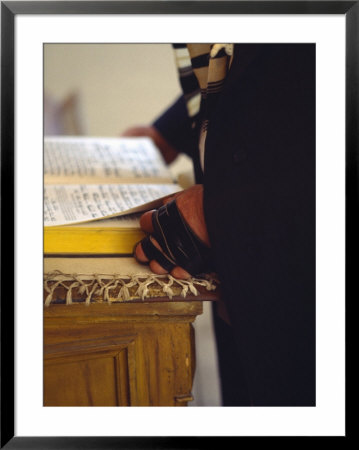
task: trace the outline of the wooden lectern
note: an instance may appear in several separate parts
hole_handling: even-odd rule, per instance
[[[193,398],[191,392],[195,368],[194,335],[192,324],[198,314],[202,314],[202,302],[217,300],[216,281],[201,281],[177,284],[173,279],[162,277],[158,283],[147,281],[141,285],[142,277],[121,278],[116,271],[116,259],[106,258],[105,266],[112,267],[111,275],[100,274],[88,267],[93,263],[98,267],[100,259],[79,258],[75,260],[68,258],[46,258],[44,267],[45,279],[44,336],[44,406],[186,406]],[[79,267],[87,266],[86,274],[79,274]],[[72,271],[62,271],[70,264]],[[135,263],[129,260],[129,267]],[[121,268],[125,259],[121,258]]]

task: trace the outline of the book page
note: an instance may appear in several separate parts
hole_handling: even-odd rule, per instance
[[[91,229],[96,229],[98,228],[102,230],[105,229],[136,229],[140,228],[140,218],[143,213],[128,214],[102,219],[98,219],[88,222],[84,222],[68,225],[66,226],[75,229],[84,229],[82,228]]]
[[[44,226],[54,226],[85,222],[103,218],[107,218],[146,210],[158,207],[163,203],[159,200],[166,196],[181,190],[179,186],[175,184],[161,184],[157,185],[153,184],[122,184],[118,185],[114,184],[72,185],[49,185],[44,187]]]
[[[151,181],[157,183],[166,182],[171,183],[173,178],[159,151],[149,138],[113,138],[75,137],[46,137],[44,141],[44,172],[45,184],[51,183],[56,184],[71,183],[91,183],[134,182],[138,183]]]

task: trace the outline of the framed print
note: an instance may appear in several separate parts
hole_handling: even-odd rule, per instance
[[[197,1],[31,2],[3,1],[1,5],[2,110],[1,119],[1,243],[1,448],[179,448],[207,446],[218,439],[252,437],[347,437],[347,391],[345,355],[349,341],[346,320],[354,285],[356,237],[357,233],[359,70],[359,1]],[[168,408],[169,404],[148,408],[137,402],[133,408],[103,407],[89,408],[87,403],[60,403],[66,396],[65,388],[73,374],[62,366],[64,381],[57,368],[51,374],[58,386],[55,403],[44,407],[43,348],[43,190],[43,135],[48,122],[43,118],[46,100],[44,93],[49,60],[56,61],[51,68],[54,78],[66,80],[76,63],[99,88],[97,108],[105,108],[101,95],[121,101],[111,89],[116,83],[116,75],[112,71],[118,50],[142,45],[145,50],[164,43],[181,49],[181,42],[201,44],[219,42],[235,43],[211,45],[209,54],[214,58],[227,52],[229,67],[233,71],[231,56],[239,44],[251,49],[258,45],[288,49],[289,59],[297,67],[290,49],[302,47],[312,52],[311,94],[302,89],[300,82],[307,76],[287,65],[277,79],[268,70],[273,89],[241,92],[242,98],[260,128],[268,118],[266,109],[250,110],[251,98],[278,101],[280,123],[271,122],[268,139],[280,132],[289,144],[303,138],[303,129],[310,130],[313,146],[311,171],[302,172],[311,177],[313,198],[304,195],[307,178],[299,179],[304,157],[282,158],[275,152],[268,158],[267,169],[275,159],[280,167],[286,167],[288,186],[298,177],[293,194],[301,192],[303,203],[290,207],[296,219],[312,205],[313,237],[298,238],[285,267],[303,275],[303,286],[307,281],[307,266],[297,261],[312,242],[312,283],[315,309],[314,324],[315,339],[311,341],[314,357],[315,399],[273,406],[251,400],[247,406]],[[232,111],[238,111],[238,122],[247,150],[233,153],[231,171],[247,160],[251,143],[257,138],[233,101],[229,110],[224,109],[223,130],[232,121]],[[149,92],[148,100],[127,113],[127,118],[142,120],[141,114],[154,98],[161,97],[161,86],[146,80],[143,90]],[[101,129],[97,110],[90,135],[115,133],[117,112],[115,108],[108,112],[112,122],[104,115]],[[292,117],[303,117],[292,130],[287,123],[296,123],[281,112],[288,99],[279,94],[281,87],[294,85],[298,87],[291,93]],[[279,245],[285,240],[284,231],[268,229],[257,221],[260,232]],[[115,49],[107,59],[101,56],[95,62],[102,67],[86,66],[85,51],[90,62],[96,52],[102,56],[104,47]],[[261,250],[254,231],[244,249],[250,255]],[[122,371],[106,359],[106,371],[94,365],[92,370],[104,377],[105,372]],[[150,79],[155,61],[149,56],[140,76]],[[208,129],[202,128],[217,142],[222,133],[212,131],[205,116],[199,116]],[[110,343],[129,352],[126,336]],[[288,290],[288,303],[302,287],[293,283]],[[210,172],[210,152],[197,163]],[[272,176],[259,163],[256,174],[265,180]],[[283,292],[273,280],[265,277],[272,292]],[[286,313],[275,303],[268,310],[268,318],[276,306],[278,318]],[[282,201],[277,211],[285,208],[289,192],[279,194]],[[265,271],[264,256],[256,266],[259,274]],[[80,71],[76,84],[85,85],[87,80]],[[267,211],[255,196],[257,211]],[[299,327],[301,317],[299,308],[294,323]],[[166,375],[157,373],[170,379],[172,369],[168,366]],[[253,327],[258,326],[258,348],[262,329],[254,322]],[[179,398],[177,404],[189,402],[188,397]],[[75,49],[73,60],[69,55],[71,45]],[[82,396],[91,396],[87,385]],[[277,246],[272,252],[277,258],[280,252]],[[52,345],[62,358],[64,351]],[[66,303],[73,303],[70,290]],[[82,283],[76,277],[67,283]],[[133,96],[123,88],[121,95]],[[245,68],[247,54],[241,54]],[[194,104],[187,100],[188,112]],[[278,212],[270,210],[268,219]],[[313,102],[304,103],[310,94]],[[103,354],[113,355],[106,347]],[[196,93],[204,93],[202,84]],[[243,223],[238,219],[237,232]],[[128,61],[134,57],[128,50]],[[196,118],[191,126],[197,128]]]

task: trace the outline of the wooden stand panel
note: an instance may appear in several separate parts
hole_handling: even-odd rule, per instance
[[[44,406],[186,406],[188,401],[193,400],[191,392],[195,367],[194,354],[194,335],[192,323],[197,315],[202,313],[202,301],[174,302],[163,302],[114,304],[76,305],[53,305],[45,309],[44,316]]]

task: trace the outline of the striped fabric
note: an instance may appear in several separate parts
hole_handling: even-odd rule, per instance
[[[204,159],[205,143],[210,116],[219,94],[222,89],[224,81],[231,64],[233,55],[233,44],[173,44],[174,51],[182,89],[186,104],[189,117],[192,118],[192,127],[200,127],[199,147],[201,168],[204,170]]]

